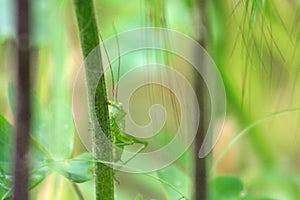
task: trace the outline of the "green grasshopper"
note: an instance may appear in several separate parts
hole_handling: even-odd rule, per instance
[[[123,104],[118,101],[114,99],[110,100],[109,101],[109,110],[110,124],[112,139],[112,143],[118,147],[113,150],[113,155],[114,161],[120,161],[122,156],[123,151],[125,146],[136,144],[139,144],[144,145],[137,151],[135,156],[133,156],[123,163],[124,164],[128,163],[131,160],[139,153],[145,149],[147,147],[148,143],[147,141],[140,140],[124,132],[125,128],[125,119],[126,113],[123,109]]]
[[[122,103],[117,100],[118,84],[120,77],[120,52],[118,39],[116,39],[118,48],[118,52],[119,56],[118,61],[118,72],[116,88],[115,88],[114,80],[114,76],[111,63],[109,57],[106,47],[103,45],[105,53],[108,59],[112,82],[112,99],[108,101],[109,116],[110,120],[111,136],[111,142],[116,146],[113,150],[113,160],[114,162],[121,161],[122,154],[125,146],[133,145],[135,144],[139,144],[143,145],[136,153],[136,154],[124,162],[123,163],[124,165],[134,158],[137,154],[144,150],[147,147],[148,143],[147,141],[140,140],[126,133],[125,132],[125,120],[126,112],[124,111]],[[101,35],[100,34],[100,38],[103,44],[103,40]],[[116,31],[115,29],[115,33],[116,35]],[[113,89],[116,89],[116,93],[115,90]]]

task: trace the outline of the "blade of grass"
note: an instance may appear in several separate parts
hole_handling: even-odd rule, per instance
[[[300,111],[300,108],[294,108],[292,109],[288,109],[276,112],[266,116],[254,122],[246,127],[236,135],[233,140],[229,143],[218,157],[212,167],[212,172],[214,172],[217,166],[222,159],[225,155],[238,140],[247,133],[248,133],[248,131],[264,122],[277,116],[278,116],[292,112],[299,111]]]

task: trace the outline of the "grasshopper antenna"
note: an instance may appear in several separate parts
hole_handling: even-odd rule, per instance
[[[109,63],[109,68],[111,73],[112,87],[112,96],[113,98],[115,94],[114,90],[115,86],[114,81],[114,76],[111,62],[109,57],[108,52],[104,44],[103,39],[103,38],[100,32],[99,31],[99,36],[101,41],[103,45],[103,46],[107,59]]]
[[[119,40],[117,36],[117,33],[116,28],[114,23],[113,21],[113,25],[114,33],[116,37],[116,41],[118,49],[118,71],[116,86],[115,99],[117,99],[118,95],[118,85],[120,77],[120,67],[121,63],[120,54],[120,49]]]

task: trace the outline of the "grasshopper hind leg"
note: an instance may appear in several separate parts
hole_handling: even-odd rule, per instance
[[[133,143],[135,143],[143,145],[136,153],[135,155],[134,155],[130,158],[124,162],[123,161],[123,165],[125,165],[133,159],[141,152],[148,146],[148,142],[147,141],[143,141],[135,139],[137,140]]]
[[[125,165],[133,159],[148,146],[148,142],[146,141],[139,140],[135,138],[132,137],[131,139],[131,136],[129,141],[128,138],[130,138],[126,136],[127,141],[125,142],[120,142],[116,145],[120,147],[120,148],[124,148],[124,146],[129,146],[135,144],[141,144],[142,146],[134,155],[125,161],[122,161],[120,156],[119,161],[123,164],[121,165]],[[115,170],[118,170],[122,167],[120,167]]]

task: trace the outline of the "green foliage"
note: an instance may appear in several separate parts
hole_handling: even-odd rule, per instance
[[[1,170],[3,173],[7,173],[11,172],[11,168],[10,163],[11,165],[12,158],[10,154],[13,148],[13,137],[14,129],[12,125],[1,115],[0,116],[0,154]]]
[[[75,183],[80,183],[85,182],[91,180],[93,176],[92,172],[93,166],[93,157],[88,153],[84,153],[70,160],[60,161],[62,162],[56,162],[50,163],[50,167],[71,181]]]
[[[243,184],[241,180],[239,178],[231,176],[225,176],[223,177],[217,177],[210,183],[211,193],[211,199],[214,200],[231,200],[238,199],[241,195],[242,190],[243,192]]]
[[[13,132],[14,130],[11,124],[1,115],[0,116],[0,197],[4,196],[10,189],[12,184],[12,173],[11,168],[12,170],[11,162],[12,164],[12,158],[10,154],[12,151]]]
[[[250,196],[246,196],[244,197],[240,197],[239,200],[275,200],[275,199],[260,197]]]
[[[13,176],[12,167],[12,157],[11,152],[13,152],[13,148],[14,128],[1,114],[0,117],[0,173],[0,197],[9,196],[11,191],[12,183],[12,174]],[[49,173],[49,169],[45,166],[44,168],[39,165],[44,161],[46,157],[38,146],[32,145],[31,149],[31,154],[30,159],[31,163],[30,168],[31,169],[30,176],[30,180],[29,187],[32,188],[39,184],[47,175]]]
[[[244,188],[243,182],[238,177],[232,176],[221,176],[214,178],[210,183],[210,200],[273,200],[269,198],[259,197],[252,196],[247,194]]]
[[[47,110],[44,110],[45,113],[41,113],[37,118],[45,119],[44,124],[38,124],[44,126],[37,127],[40,131],[35,132],[37,137],[38,137],[45,148],[47,149],[54,159],[63,159],[70,158],[73,150],[74,132],[74,126],[71,109],[67,102],[63,101],[65,100],[60,101],[52,100]],[[46,117],[41,115],[46,114]],[[58,110],[60,112],[54,112]]]
[[[92,179],[93,160],[91,155],[87,153],[78,156],[72,159],[69,159],[70,155],[69,149],[62,160],[57,160],[57,151],[53,151],[48,145],[53,144],[53,138],[48,138],[48,142],[41,137],[34,137],[38,134],[33,134],[31,137],[31,152],[30,160],[31,164],[30,179],[30,188],[34,188],[53,170],[61,174],[74,183],[80,183],[88,181]],[[12,186],[11,157],[10,152],[12,151],[13,127],[4,117],[0,115],[0,151],[1,155],[0,170],[0,197],[8,196]],[[43,125],[52,121],[41,121],[50,118],[43,118],[40,112],[45,111],[45,108],[39,107],[40,108],[34,107],[39,110],[37,119],[39,119],[40,124],[36,128],[36,133],[46,133]],[[61,150],[72,147],[73,140],[68,139],[61,147],[57,146],[55,147]],[[62,110],[66,116],[69,112]],[[39,102],[35,95],[35,102]],[[65,130],[64,126],[61,130]]]
[[[71,109],[64,99],[52,100],[49,104],[48,108],[44,105],[42,103],[36,95],[32,93],[31,97],[33,104],[33,120],[32,135],[40,145],[41,144],[46,151],[45,153],[50,154],[51,158],[58,160],[70,158],[73,149],[74,131],[74,127]],[[11,82],[8,86],[8,92],[9,102],[12,110],[15,114],[15,86]]]
[[[61,102],[57,105],[53,104],[47,109],[40,101],[36,95],[32,94],[31,96],[33,103],[33,125],[31,137],[30,162],[30,178],[29,187],[32,188],[36,186],[54,169],[74,182],[83,182],[92,179],[91,164],[91,160],[89,156],[84,154],[73,159],[68,160],[73,152],[74,128],[71,111],[68,105]],[[13,152],[13,138],[14,128],[4,117],[0,115],[0,160],[1,158],[0,169],[1,173],[0,186],[2,186],[1,192],[2,196],[10,191],[12,184],[11,177],[12,171],[11,152]],[[8,94],[12,111],[15,112],[15,86],[9,83]],[[53,110],[54,110],[53,106],[60,108],[59,118],[54,118]],[[59,120],[59,124],[56,124],[57,129],[52,127],[55,120]],[[61,163],[67,164],[68,167],[63,168]],[[60,134],[53,134],[53,131],[58,131]]]

